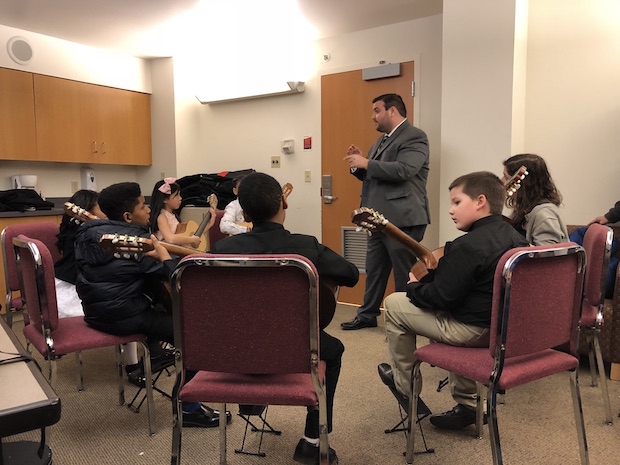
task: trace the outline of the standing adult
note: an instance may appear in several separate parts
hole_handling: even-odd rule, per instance
[[[377,131],[384,133],[372,146],[366,157],[356,145],[351,145],[344,160],[348,162],[352,174],[362,181],[361,206],[371,208],[381,213],[393,224],[416,241],[421,241],[430,218],[426,188],[429,166],[429,146],[426,134],[406,120],[406,106],[398,94],[384,94],[373,99],[373,118]],[[340,324],[343,330],[355,330],[368,327],[376,327],[390,272],[394,269],[395,287],[397,292],[405,292],[409,271],[417,259],[399,243],[380,232],[376,232],[368,239],[366,258],[367,276],[363,303],[353,320]]]

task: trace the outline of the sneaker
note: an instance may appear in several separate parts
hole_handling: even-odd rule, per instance
[[[308,465],[320,465],[319,454],[319,446],[310,443],[302,438],[299,442],[294,453],[293,459],[297,462]],[[338,465],[338,459],[335,450],[330,447],[329,450],[329,465]]]
[[[199,408],[193,412],[182,412],[183,422],[183,427],[199,427],[206,428],[217,427],[219,426],[220,412],[204,405],[200,404],[200,408]],[[227,411],[226,414],[227,424],[231,422],[232,416],[231,412]]]

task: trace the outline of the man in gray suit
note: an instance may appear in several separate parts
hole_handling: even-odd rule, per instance
[[[402,98],[396,94],[385,94],[373,99],[373,118],[377,131],[385,134],[372,145],[366,158],[357,146],[351,145],[345,158],[353,175],[362,181],[361,206],[371,208],[382,214],[393,224],[417,241],[421,241],[430,218],[426,188],[429,166],[429,149],[427,136],[423,131],[410,124],[406,117],[406,109]],[[353,321],[341,323],[342,330],[354,330],[376,326],[390,271],[394,269],[396,291],[405,292],[409,272],[417,259],[399,243],[380,232],[376,232],[368,239],[366,259],[367,278],[363,303]]]

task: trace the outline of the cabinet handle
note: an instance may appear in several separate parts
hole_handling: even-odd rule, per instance
[[[95,141],[93,141],[92,146],[92,153],[97,153],[97,142]]]
[[[105,141],[103,142],[102,143],[102,153],[104,153],[104,155],[107,151],[107,145]]]

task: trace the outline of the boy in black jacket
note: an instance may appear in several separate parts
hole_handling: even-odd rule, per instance
[[[420,283],[411,272],[407,292],[395,293],[385,299],[388,350],[391,363],[378,365],[382,381],[406,399],[410,390],[412,370],[414,361],[412,355],[416,347],[416,334],[447,344],[472,347],[487,347],[489,343],[489,333],[495,268],[502,255],[511,248],[527,246],[528,242],[508,223],[503,220],[501,215],[505,196],[505,188],[497,176],[489,172],[476,172],[457,178],[449,187],[452,207],[449,212],[456,227],[468,233],[445,245],[444,256],[440,259],[431,283]],[[450,386],[457,405],[451,411],[431,416],[430,422],[437,427],[447,429],[461,429],[475,422],[476,394],[476,382],[450,373]]]
[[[147,335],[150,346],[157,350],[159,341],[174,343],[172,315],[163,308],[154,305],[150,289],[151,280],[167,279],[178,261],[172,260],[169,254],[149,232],[148,224],[151,208],[146,204],[138,183],[126,182],[112,185],[102,190],[98,199],[99,205],[108,220],[94,220],[84,223],[78,230],[75,241],[75,254],[78,271],[76,287],[84,309],[85,321],[95,329],[117,335],[140,333]],[[157,248],[147,255],[133,254],[119,258],[112,252],[103,250],[98,244],[103,235],[115,233],[152,239]],[[183,407],[183,426],[214,427],[220,425],[218,412],[197,403],[185,403]]]

